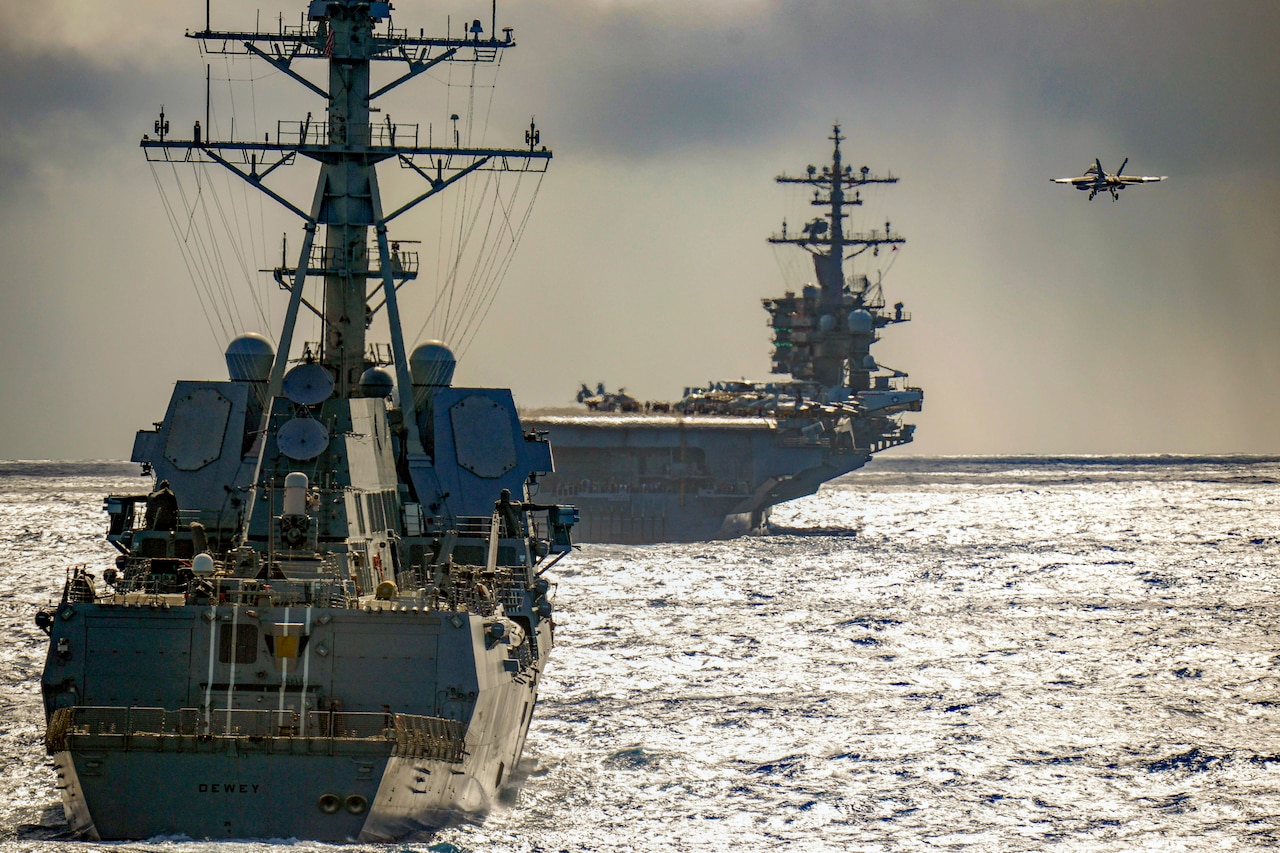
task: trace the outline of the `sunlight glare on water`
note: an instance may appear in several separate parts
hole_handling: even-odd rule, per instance
[[[1248,458],[1087,458],[889,458],[774,513],[778,535],[690,545],[587,546],[555,568],[558,638],[515,788],[486,820],[402,845],[412,851],[803,849],[807,850],[1264,849],[1280,842],[1280,682],[1276,675],[1279,460]],[[10,834],[0,850],[83,851],[92,845],[41,840],[57,830],[56,793],[42,748],[37,676],[44,652],[30,616],[60,585],[63,564],[109,554],[101,545],[101,495],[127,481],[129,465],[54,477],[8,467],[0,496],[20,532],[5,542],[4,617],[13,638],[5,653],[5,757],[14,768],[0,800]],[[129,848],[200,850],[224,845],[152,841]]]

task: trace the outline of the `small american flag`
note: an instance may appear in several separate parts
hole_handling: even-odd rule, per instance
[[[333,56],[334,38],[334,31],[330,28],[327,33],[325,44],[323,50],[323,54],[326,56]]]

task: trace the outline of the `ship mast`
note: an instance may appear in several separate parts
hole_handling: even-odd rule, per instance
[[[385,307],[391,336],[391,352],[408,454],[423,453],[396,295],[398,287],[416,276],[417,257],[393,251],[388,235],[388,223],[474,171],[544,171],[551,154],[539,141],[536,126],[526,133],[526,149],[463,148],[455,132],[444,146],[421,143],[417,124],[370,123],[374,99],[442,62],[494,63],[501,51],[515,46],[511,28],[496,32],[496,12],[487,37],[480,19],[464,25],[462,35],[439,38],[412,35],[392,25],[390,3],[365,0],[312,0],[305,21],[270,32],[213,31],[209,26],[187,36],[201,40],[205,53],[251,55],[261,58],[324,100],[325,121],[308,112],[304,120],[278,121],[274,139],[269,131],[262,141],[213,140],[204,136],[197,120],[190,139],[169,139],[167,123],[156,122],[157,139],[143,137],[142,145],[150,161],[218,163],[301,218],[306,232],[296,266],[276,268],[276,279],[291,295],[267,390],[268,400],[279,396],[298,315],[303,306],[320,316],[324,332],[318,353],[307,352],[332,374],[338,397],[358,397],[361,376],[380,360],[366,345],[365,333],[375,313]],[[264,182],[276,168],[294,164],[300,155],[320,164],[314,196],[305,210],[277,193]],[[391,212],[383,207],[376,165],[393,160],[427,182],[426,190]],[[372,61],[405,62],[400,76],[371,92]],[[327,91],[294,69],[296,60],[317,59],[328,65]],[[324,281],[319,307],[303,297],[304,286],[310,277]],[[318,226],[323,226],[322,245],[316,245]]]
[[[861,307],[859,294],[851,302],[844,272],[844,262],[870,249],[877,250],[880,245],[905,244],[905,239],[891,231],[890,223],[886,221],[884,232],[873,230],[868,233],[845,234],[845,207],[862,205],[859,187],[870,184],[890,184],[898,182],[897,177],[873,175],[865,165],[857,172],[843,164],[841,142],[846,139],[837,123],[833,128],[833,150],[831,166],[808,166],[804,177],[776,176],[777,183],[809,185],[815,187],[811,205],[827,208],[825,214],[806,223],[800,234],[789,234],[784,221],[781,232],[768,238],[769,243],[797,245],[813,255],[815,274],[819,289],[818,308],[822,319],[818,333],[828,339],[819,341],[812,358],[812,378],[826,389],[848,384],[852,390],[866,390],[869,372],[863,368],[863,360],[869,353],[869,336],[862,347],[856,339],[852,350],[848,345],[848,335],[837,331],[848,308]]]

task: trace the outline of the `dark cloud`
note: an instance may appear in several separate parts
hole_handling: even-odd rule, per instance
[[[767,372],[768,339],[757,299],[786,287],[763,240],[781,219],[809,216],[805,201],[773,185],[771,177],[826,157],[831,122],[844,122],[851,158],[903,175],[902,185],[872,196],[860,226],[890,217],[910,241],[886,285],[915,312],[915,321],[881,343],[887,363],[909,370],[928,393],[916,447],[921,452],[1273,451],[1280,428],[1280,355],[1272,343],[1280,315],[1275,233],[1280,230],[1280,52],[1274,49],[1280,5],[1253,2],[981,1],[524,0],[499,4],[499,25],[513,25],[521,47],[503,62],[488,142],[519,140],[532,113],[556,155],[509,282],[459,372],[459,381],[513,386],[526,404],[564,402],[580,381],[602,379],[653,397],[675,395],[684,384]],[[177,29],[159,43],[154,32],[102,37],[89,49],[66,45],[21,53],[22,38],[0,42],[0,201],[6,209],[3,354],[12,364],[34,352],[54,353],[0,388],[56,424],[95,423],[92,435],[9,416],[0,455],[123,455],[133,429],[158,418],[173,378],[221,374],[220,341],[209,343],[136,141],[164,102],[178,124],[203,112],[204,62]],[[1172,175],[1168,183],[1129,191],[1118,204],[1095,202],[1047,182],[1099,158],[1114,167],[1127,155],[1131,170]],[[399,89],[389,101],[397,120],[445,125],[468,92],[468,68]],[[174,363],[133,366],[142,413],[119,408],[119,369],[100,356],[176,324]],[[240,122],[298,118],[313,106],[287,78],[258,69],[253,101],[238,103]],[[435,31],[457,10],[400,8],[396,24]],[[215,24],[253,26],[254,6],[223,13],[215,2]],[[539,341],[513,361],[512,341]]]
[[[668,150],[754,146],[775,137],[791,124],[825,114],[927,111],[983,92],[1005,99],[1010,110],[1030,118],[1049,112],[1063,119],[1098,125],[1178,168],[1201,160],[1201,152],[1213,152],[1224,168],[1268,159],[1280,114],[1280,53],[1271,45],[1280,27],[1280,6],[1251,2],[1061,3],[1041,2],[852,3],[805,0],[744,6],[731,16],[716,4],[671,3],[603,4],[581,1],[518,6],[524,44],[562,44],[555,60],[526,56],[543,90],[557,93],[547,112],[559,122],[556,129],[587,149],[588,155],[657,156]]]
[[[0,195],[7,199],[21,199],[28,204],[47,193],[50,174],[77,171],[97,164],[126,145],[130,137],[139,138],[146,128],[145,117],[155,112],[165,87],[161,75],[133,63],[124,63],[70,50],[31,53],[18,51],[11,45],[0,49],[0,113],[7,118],[0,126]]]

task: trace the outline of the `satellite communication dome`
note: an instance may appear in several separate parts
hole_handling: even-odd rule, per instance
[[[874,324],[872,316],[869,312],[864,309],[856,309],[848,314],[847,321],[847,325],[849,332],[857,334],[865,334],[871,332]]]
[[[410,369],[414,386],[447,386],[451,384],[456,364],[455,355],[442,341],[427,341],[416,347],[410,357]]]
[[[210,554],[202,552],[194,556],[192,560],[191,569],[193,575],[201,577],[207,577],[215,573],[215,562]]]
[[[820,316],[819,321],[819,330],[824,333],[832,332],[836,327],[836,319],[831,315],[825,314]]]
[[[394,387],[394,379],[388,371],[379,367],[370,367],[364,371],[360,378],[359,387],[362,396],[368,398],[384,398],[392,394]]]
[[[234,381],[256,381],[265,382],[269,377],[275,356],[274,347],[268,339],[256,333],[247,333],[232,340],[224,352],[230,379]]]

